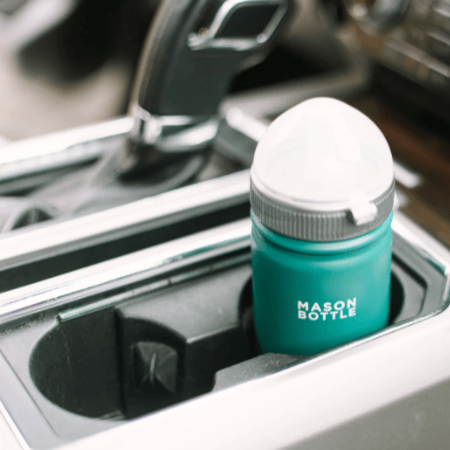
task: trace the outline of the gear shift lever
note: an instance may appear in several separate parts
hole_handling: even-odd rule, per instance
[[[93,212],[163,192],[177,187],[194,177],[203,166],[206,158],[204,150],[208,149],[216,135],[219,123],[218,109],[233,77],[242,68],[253,64],[263,58],[286,22],[294,0],[164,0],[151,28],[142,56],[130,109],[135,123],[124,146],[106,156],[94,166],[65,177],[34,194],[34,197],[51,205],[66,214]]]
[[[219,104],[225,95],[233,76],[244,67],[255,63],[262,59],[285,23],[293,6],[292,0],[165,0],[160,7],[146,42],[136,82],[133,101],[130,108],[135,122],[129,138],[129,149],[135,158],[134,164],[138,166],[145,163],[151,153],[158,153],[159,157],[189,153],[207,148],[216,135],[219,121],[217,114]],[[154,162],[155,155],[149,159]]]

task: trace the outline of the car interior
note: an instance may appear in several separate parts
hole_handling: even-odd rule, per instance
[[[450,195],[450,0],[0,0],[0,450],[193,448],[198,449],[449,449],[450,396]],[[256,147],[276,119],[297,105],[322,96],[342,101],[365,115],[383,132],[392,153],[395,189],[388,326],[314,354],[263,352],[255,329],[252,254],[253,250],[250,175]]]

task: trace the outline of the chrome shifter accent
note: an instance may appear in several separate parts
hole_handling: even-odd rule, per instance
[[[136,82],[133,102],[130,112],[134,120],[133,129],[129,136],[128,154],[132,165],[125,167],[124,176],[165,162],[164,156],[207,150],[217,134],[219,126],[219,106],[225,95],[232,79],[238,71],[262,59],[282,29],[293,6],[292,0],[165,0],[161,5],[145,45]],[[205,18],[214,10],[218,10],[212,23]]]
[[[147,145],[160,152],[169,154],[190,152],[203,149],[213,141],[217,134],[220,120],[217,116],[162,116],[152,115],[137,104],[132,107],[134,122],[129,138],[133,141]]]
[[[189,48],[196,51],[210,48],[217,49],[227,49],[237,51],[244,51],[256,48],[268,41],[285,15],[288,9],[288,4],[286,0],[228,0],[221,6],[214,19],[209,29],[204,30],[204,33],[193,33],[188,36],[188,44]],[[254,36],[242,37],[222,37],[220,34],[232,18],[233,14],[237,9],[254,6],[273,6],[277,7],[272,16],[261,32]]]
[[[404,15],[411,0],[345,0],[345,5],[349,14],[356,20],[361,23],[368,24],[376,29],[387,29],[398,23]]]

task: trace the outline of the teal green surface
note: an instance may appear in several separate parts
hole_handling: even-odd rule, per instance
[[[362,236],[344,241],[323,243],[297,240],[275,233],[263,225],[252,213],[252,259],[255,326],[259,343],[263,352],[271,352],[307,355],[317,353],[383,328],[388,324],[390,304],[390,271],[392,255],[392,236],[391,223],[393,214],[378,228]]]

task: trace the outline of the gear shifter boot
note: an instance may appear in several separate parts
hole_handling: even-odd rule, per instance
[[[118,175],[127,164],[122,157],[123,153],[112,153],[94,165],[86,168],[80,169],[33,193],[32,198],[50,205],[66,216],[88,214],[111,208],[147,197],[156,195],[173,189],[185,184],[199,172],[206,162],[206,155],[198,155],[188,158],[178,158],[177,164],[173,164],[162,167],[144,177],[137,175],[124,180]]]

